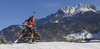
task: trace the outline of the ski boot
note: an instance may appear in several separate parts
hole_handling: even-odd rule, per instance
[[[33,44],[32,39],[30,39],[29,43],[32,44]]]

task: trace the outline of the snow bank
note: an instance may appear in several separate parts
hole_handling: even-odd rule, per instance
[[[39,42],[37,43],[33,44],[29,44],[23,43],[10,45],[10,44],[5,45],[7,44],[2,44],[0,45],[0,49],[100,49],[100,43],[75,43],[61,42]]]

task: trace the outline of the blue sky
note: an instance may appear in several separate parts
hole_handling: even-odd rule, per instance
[[[35,17],[39,19],[47,16],[48,15],[52,14],[50,13],[55,13],[56,12],[61,8],[68,6],[75,6],[80,3],[91,4],[95,5],[99,10],[100,8],[100,0],[0,0],[0,30],[1,30],[11,25],[13,25],[22,24],[22,23],[25,19],[29,18],[29,16],[33,15],[33,11],[37,12],[34,14]]]

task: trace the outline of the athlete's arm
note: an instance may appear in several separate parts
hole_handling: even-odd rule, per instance
[[[26,21],[27,23],[27,20],[26,19],[23,23],[24,25]]]

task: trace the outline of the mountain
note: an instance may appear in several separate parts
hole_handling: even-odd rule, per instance
[[[43,33],[45,36],[43,36],[43,40],[46,37],[46,39],[45,40],[47,40],[48,39],[48,37],[51,37],[51,39],[50,40],[54,40],[55,39],[59,41],[60,39],[64,39],[62,38],[62,35],[67,35],[72,33],[75,33],[81,31],[81,30],[88,30],[90,33],[97,33],[100,30],[100,14],[93,12],[93,11],[89,11],[84,13],[83,15],[82,13],[79,13],[73,16],[73,17],[71,18],[72,20],[67,20],[68,18],[64,18],[62,20],[59,20],[62,21],[63,23],[47,23],[47,24],[45,24],[39,27],[40,30],[41,32],[40,33]],[[74,18],[77,18],[77,19],[73,20]],[[70,23],[67,22],[70,21]],[[52,37],[54,37],[52,38]],[[74,17],[75,16],[75,17]],[[58,39],[59,39],[59,40]]]
[[[21,33],[22,31],[25,27],[25,25],[12,25],[2,30],[1,32],[3,32],[5,37],[8,43],[9,42],[14,42]]]
[[[62,19],[66,17],[69,19],[71,17],[73,17],[73,15],[77,15],[75,14],[82,12],[83,13],[89,11],[97,12],[98,11],[96,7],[94,5],[90,5],[82,3],[79,4],[74,7],[75,6],[69,6],[62,8],[61,8],[57,11],[58,12],[50,15],[49,15],[45,18],[43,18],[37,21],[37,25],[40,26],[43,24],[50,23],[58,23],[60,19]]]
[[[71,33],[75,33],[82,30],[81,29],[83,30],[84,28],[85,30],[89,30],[91,33],[97,33],[100,30],[100,22],[99,22],[100,21],[100,13],[97,12],[97,8],[94,5],[87,5],[87,4],[83,4],[83,3],[81,3],[75,7],[72,6],[71,7],[73,7],[75,10],[73,13],[71,13],[71,10],[69,10],[70,12],[67,13],[67,12],[64,12],[64,11],[68,11],[68,9],[72,9],[72,8],[68,8],[69,6],[65,8],[66,10],[64,10],[64,8],[61,8],[60,10],[59,9],[57,13],[52,14],[46,17],[46,18],[43,18],[37,21],[37,24],[39,26],[39,29],[41,31],[41,33],[44,33],[42,34],[43,37],[42,39],[44,39],[44,40],[53,40],[54,41],[54,40],[58,40],[59,41],[60,39],[63,40],[62,35],[67,35]],[[62,11],[61,9],[63,9]],[[39,22],[41,22],[40,24]],[[45,36],[43,36],[44,34]],[[54,37],[52,38],[52,37]],[[72,10],[73,11],[73,10]],[[68,14],[69,13],[69,14]]]
[[[86,30],[90,32],[90,33],[94,33],[95,34],[99,32],[100,30],[100,14],[98,9],[93,5],[90,5],[81,3],[75,6],[76,7],[72,6],[68,6],[63,8],[61,8],[57,11],[58,12],[50,15],[49,15],[45,18],[37,19],[36,22],[39,32],[41,36],[41,41],[62,41],[64,40],[63,35],[66,36],[70,34],[78,32],[82,30]],[[23,26],[17,25],[13,25],[11,26],[10,26],[2,30],[2,32],[4,32],[5,37],[6,35],[7,41],[15,42],[14,41],[22,31],[25,27],[26,26],[21,25]]]

